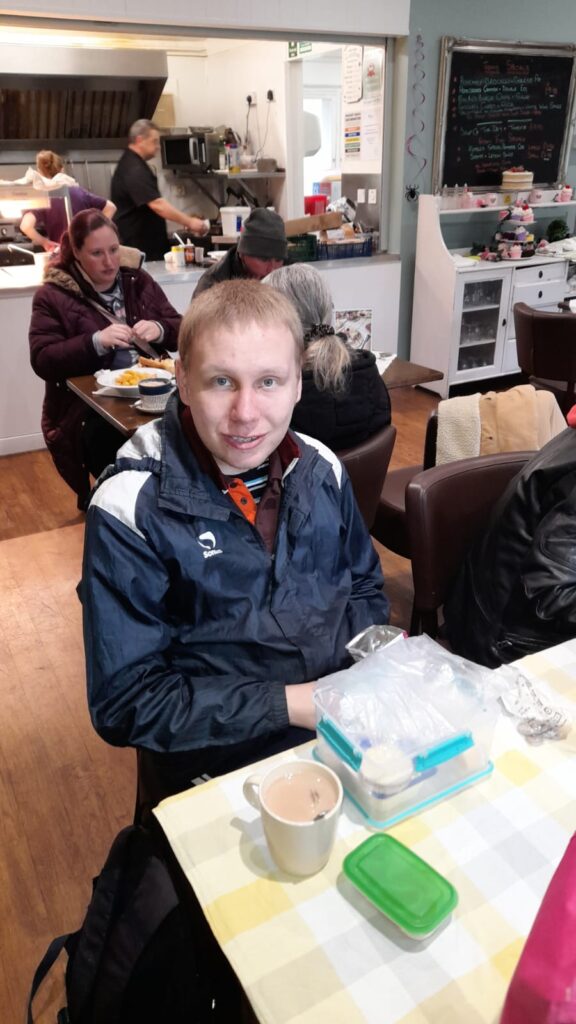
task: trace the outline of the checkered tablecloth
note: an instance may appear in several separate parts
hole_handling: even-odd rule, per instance
[[[498,723],[493,750],[495,770],[490,778],[391,829],[391,833],[445,875],[458,890],[459,903],[448,925],[422,944],[408,939],[356,892],[340,871],[343,857],[369,835],[358,812],[345,800],[336,846],[324,872],[305,880],[282,876],[271,863],[257,814],[241,796],[246,768],[164,801],[155,812],[220,944],[247,993],[258,1020],[266,1024],[497,1024],[508,983],[543,895],[576,825],[576,727],[565,740],[530,747],[507,718]],[[519,662],[533,678],[545,681],[563,703],[576,703],[576,644],[575,640]],[[312,744],[269,760],[311,756]]]

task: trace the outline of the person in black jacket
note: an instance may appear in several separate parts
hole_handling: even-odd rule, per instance
[[[286,295],[295,306],[303,327],[306,347],[302,378],[302,398],[295,407],[291,422],[292,429],[310,435],[336,451],[359,445],[391,422],[389,393],[377,367],[374,352],[351,349],[344,335],[337,334],[332,326],[334,309],[330,291],[321,273],[309,264],[294,264],[274,271],[265,278],[265,282]]]
[[[117,165],[111,180],[111,198],[117,208],[114,217],[123,244],[141,250],[149,261],[162,260],[169,247],[166,221],[175,222],[193,234],[199,236],[206,235],[209,229],[209,222],[199,217],[182,212],[161,196],[155,175],[148,164],[158,153],[160,145],[160,133],[155,123],[147,119],[138,119],[129,128],[128,145]]]
[[[287,251],[287,239],[282,218],[272,210],[257,208],[249,215],[244,224],[238,243],[230,248],[224,257],[202,275],[197,284],[192,297],[195,298],[204,291],[225,280],[239,279],[255,279],[260,280],[285,263]]]
[[[576,438],[569,428],[557,435],[529,461],[509,485],[495,510],[487,530],[472,547],[456,580],[444,609],[446,635],[455,652],[488,667],[495,667],[576,636]]]

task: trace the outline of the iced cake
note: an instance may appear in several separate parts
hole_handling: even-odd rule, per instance
[[[521,191],[530,190],[533,185],[533,172],[527,171],[522,167],[514,167],[502,173],[502,189],[512,191]]]

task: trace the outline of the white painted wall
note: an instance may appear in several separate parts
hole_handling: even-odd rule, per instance
[[[254,153],[263,144],[262,156],[270,156],[276,159],[279,166],[285,167],[286,156],[285,67],[288,57],[288,47],[286,42],[250,42],[209,56],[206,61],[206,77],[205,108],[210,122],[216,125],[223,123],[232,127],[244,138],[247,108],[246,95],[256,92],[257,104],[250,114],[249,130]],[[273,90],[274,100],[270,105],[266,99],[267,90]],[[268,130],[265,141],[267,120]]]
[[[210,124],[206,114],[207,89],[206,84],[206,58],[184,54],[175,54],[167,53],[168,78],[163,92],[172,94],[174,98],[175,125],[180,127],[199,126]]]
[[[10,0],[1,13],[74,18],[120,22],[193,26],[201,32],[245,28],[257,31],[294,32],[296,38],[305,39],[307,33],[318,33],[325,38],[327,32],[340,33],[350,36],[365,35],[371,37],[390,35],[407,35],[409,30],[410,0],[360,0],[335,3],[331,0],[290,0],[252,0],[241,4],[236,0],[165,0],[161,5],[155,0],[100,0],[96,11],[92,0]]]

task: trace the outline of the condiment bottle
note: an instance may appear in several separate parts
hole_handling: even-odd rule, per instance
[[[189,238],[186,238],[186,244],[184,250],[186,264],[194,264],[195,260],[195,246],[191,242]]]
[[[229,173],[239,173],[240,169],[238,146],[235,144],[228,144],[227,149],[228,163]]]

